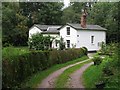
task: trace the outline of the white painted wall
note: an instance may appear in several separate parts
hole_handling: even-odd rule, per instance
[[[70,40],[70,48],[73,48],[71,47],[76,46],[77,42],[77,30],[76,30],[73,28],[67,25],[65,26],[64,27],[60,29],[60,38],[61,36],[64,40],[65,44],[67,43],[66,40]],[[67,27],[70,27],[70,35],[67,35]],[[67,45],[66,46],[67,48]]]
[[[100,45],[98,45],[99,42],[103,42],[102,41],[106,43],[106,32],[105,31],[101,31],[87,30],[78,30],[77,33],[78,36],[79,34],[79,37],[77,37],[77,43],[76,48],[85,47],[89,48],[88,49],[88,51],[100,50],[98,49],[100,49]],[[94,36],[94,43],[91,43],[91,36]]]
[[[35,34],[43,32],[38,28],[36,26],[32,26],[34,27],[30,28],[29,33],[29,37],[30,39],[32,35]]]

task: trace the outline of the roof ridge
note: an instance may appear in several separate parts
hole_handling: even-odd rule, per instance
[[[80,24],[78,23],[67,23],[64,25],[44,25],[38,24],[34,24],[35,26],[42,30],[47,30],[49,28],[56,28],[58,30],[63,27],[63,26],[68,25],[76,29],[84,29],[97,30],[107,30],[107,29],[99,25],[89,24],[88,23],[86,28],[82,28]]]
[[[66,23],[69,24],[76,24],[79,25],[77,24],[82,25],[80,23]],[[96,25],[100,26],[101,25],[95,24],[85,24],[88,25]]]

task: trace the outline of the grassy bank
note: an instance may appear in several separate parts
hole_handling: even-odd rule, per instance
[[[108,88],[113,90],[114,89],[119,89],[120,87],[119,88],[120,82],[120,71],[119,73],[120,67],[120,59],[119,61],[120,55],[120,47],[119,43],[112,43],[104,47],[99,51],[98,50],[97,56],[101,56],[101,55],[103,56],[104,54],[105,57],[100,65],[96,66],[92,66],[85,71],[83,75],[84,80],[84,84],[86,88],[97,88],[96,85],[97,83],[97,86],[101,84],[101,86],[103,85],[102,89],[103,88],[106,88],[104,89]]]
[[[56,81],[56,85],[55,88],[67,88],[66,83],[67,85],[66,81],[67,82],[69,78],[69,75],[73,73],[75,71],[79,69],[81,68],[79,67],[81,67],[85,64],[91,62],[91,60],[84,62],[80,64],[74,66],[70,68],[69,68],[63,72],[64,73],[60,75]]]
[[[104,58],[104,59],[100,65],[93,65],[88,68],[83,74],[84,87],[85,86],[87,88],[96,88],[95,84],[101,81],[102,79],[102,81],[106,81],[105,77],[104,79],[103,69],[106,65],[106,63],[110,62],[112,59],[108,57]]]
[[[27,79],[25,81],[22,85],[24,85],[21,87],[25,88],[26,87],[34,88],[38,87],[36,86],[40,84],[42,80],[48,76],[48,75],[57,70],[68,65],[73,64],[77,62],[82,61],[88,59],[88,57],[87,56],[83,56],[83,57],[76,59],[72,61],[66,62],[68,63],[54,65],[54,66],[48,69],[41,72],[37,72],[39,73],[33,75]]]
[[[99,81],[100,77],[101,79],[102,71],[102,67],[101,69],[102,65],[98,66],[95,66],[93,65],[89,67],[83,74],[84,81],[83,79],[84,83],[84,86],[87,88],[95,88],[95,82]]]

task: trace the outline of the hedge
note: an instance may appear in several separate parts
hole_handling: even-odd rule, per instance
[[[33,74],[38,72],[39,70],[39,72],[48,68],[54,65],[55,64],[65,63],[65,62],[76,59],[77,58],[79,58],[85,55],[84,51],[85,50],[81,48],[76,50],[75,49],[63,50],[44,51],[30,51],[26,53],[18,55],[15,55],[9,58],[8,57],[8,56],[3,55],[3,57],[2,66],[3,64],[2,73],[3,71],[2,76],[3,81],[2,82],[3,88],[20,88],[21,83],[27,78]]]

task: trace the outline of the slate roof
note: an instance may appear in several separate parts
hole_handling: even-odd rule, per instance
[[[35,24],[34,26],[35,26],[44,32],[41,33],[46,34],[50,33],[53,34],[59,34],[59,30],[63,27],[66,25],[44,25]],[[102,30],[100,31],[104,30],[102,31],[106,30],[108,30],[98,25],[86,25],[86,28],[81,27],[81,25],[80,24],[76,24],[66,23],[68,24],[65,24],[70,26],[76,29],[77,30]]]
[[[43,31],[45,31],[49,28],[47,27],[56,27],[60,28],[62,26],[58,25],[42,25],[36,24],[34,25]]]
[[[81,27],[81,25],[79,24],[72,24],[68,23],[66,24],[78,30],[83,30],[81,29],[86,30],[108,30],[98,25],[86,25],[86,28]]]
[[[54,33],[55,34],[59,34],[59,32],[58,28],[54,27],[49,27],[47,31],[41,32],[44,34],[50,33],[53,34]]]
[[[48,29],[46,28],[50,27],[47,25],[43,25],[35,24],[36,27],[44,31]]]

